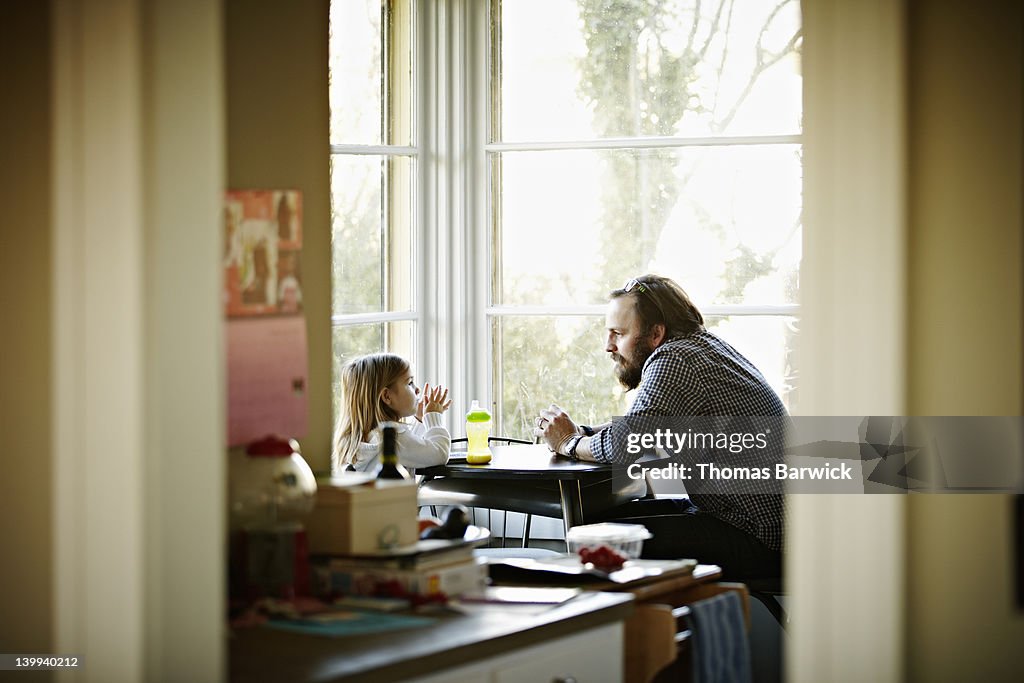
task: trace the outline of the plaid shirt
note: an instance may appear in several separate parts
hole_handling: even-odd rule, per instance
[[[714,334],[701,330],[669,341],[656,348],[645,363],[636,397],[626,416],[739,416],[788,417],[785,407],[755,366],[734,348]],[[781,549],[783,538],[783,496],[770,492],[772,485],[765,483],[764,493],[739,493],[734,490],[710,494],[688,490],[689,498],[699,510],[723,520],[749,533],[773,549]],[[598,462],[629,464],[638,458],[613,445],[624,444],[630,427],[627,421],[616,420],[611,427],[595,435],[590,442],[591,453]],[[779,452],[765,456],[769,466],[781,457]],[[756,483],[747,482],[747,486],[757,487]],[[750,459],[749,451],[742,457]]]

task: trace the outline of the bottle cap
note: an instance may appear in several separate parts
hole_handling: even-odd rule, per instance
[[[486,422],[491,420],[491,415],[487,410],[480,406],[479,400],[474,399],[471,403],[471,408],[466,417],[467,421],[472,422]]]
[[[275,435],[269,435],[261,439],[253,442],[248,445],[246,449],[246,454],[251,456],[262,457],[287,457],[291,456],[293,452],[298,452],[297,443],[293,440],[286,440]]]
[[[396,425],[392,422],[384,422],[381,426],[382,438],[381,453],[384,456],[396,455]]]

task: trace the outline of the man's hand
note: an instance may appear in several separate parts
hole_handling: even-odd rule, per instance
[[[577,433],[577,427],[571,418],[560,408],[553,403],[549,408],[542,410],[535,424],[534,435],[541,437],[550,448],[557,453],[560,446],[570,437]]]

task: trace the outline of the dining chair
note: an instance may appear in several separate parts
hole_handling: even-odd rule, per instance
[[[736,579],[746,584],[751,597],[761,602],[783,630],[788,628],[789,621],[787,613],[779,599],[780,597],[785,598],[784,591],[781,578],[742,578]]]
[[[468,507],[502,510],[504,514],[502,548],[505,544],[507,513],[511,511],[526,515],[521,547],[528,547],[533,515],[562,519],[561,499],[557,489],[548,490],[540,487],[520,486],[506,480],[495,480],[439,477],[435,478],[425,478],[420,484],[417,503],[422,507],[429,507],[436,517],[436,506],[461,505]],[[510,437],[492,436],[488,440],[489,444],[505,445],[514,444],[533,444],[534,442]],[[464,443],[468,440],[464,437],[451,440],[453,444]]]

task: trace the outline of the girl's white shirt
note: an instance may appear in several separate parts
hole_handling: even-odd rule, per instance
[[[415,421],[409,424],[400,423],[396,432],[396,447],[399,463],[408,468],[421,468],[447,463],[451,445],[451,437],[443,422],[443,414],[438,412],[429,412],[423,415],[423,422]],[[381,433],[379,427],[371,433],[370,442],[361,442],[353,463],[354,468],[359,471],[368,471],[374,469],[379,464],[381,441]]]

